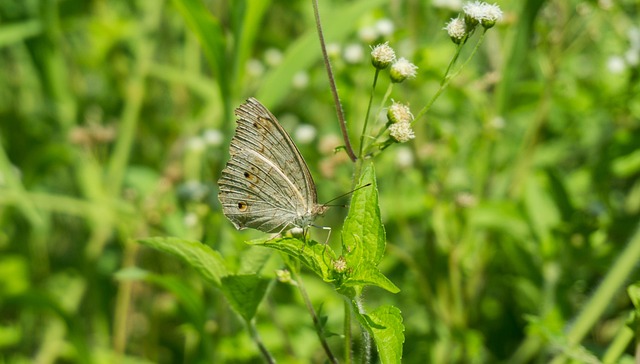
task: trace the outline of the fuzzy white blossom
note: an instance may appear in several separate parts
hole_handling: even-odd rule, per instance
[[[394,123],[389,126],[389,131],[392,138],[398,142],[403,143],[407,142],[415,137],[415,135],[409,122],[400,122],[398,123]]]
[[[408,78],[415,78],[418,67],[413,64],[404,58],[401,58],[392,64],[390,72],[391,81],[395,83],[399,83],[403,81]]]
[[[373,66],[378,69],[383,69],[387,67],[393,63],[396,58],[394,50],[388,45],[388,41],[382,44],[379,44],[372,48],[371,54]]]
[[[392,105],[388,107],[387,116],[388,120],[393,123],[405,122],[409,122],[413,121],[414,117],[410,110],[410,109],[407,105],[397,102],[393,101]]]
[[[495,4],[489,4],[485,2],[476,1],[466,3],[463,7],[463,11],[465,15],[465,20],[469,26],[474,26],[479,23],[481,23],[483,27],[487,29],[493,27],[497,21],[501,20],[503,16],[503,13],[499,6]]]
[[[340,256],[337,260],[333,261],[333,268],[339,273],[343,273],[348,267],[346,260],[343,256]]]
[[[465,21],[461,18],[452,18],[449,23],[448,22],[444,28],[447,32],[449,36],[454,43],[458,44],[464,40],[467,34],[467,31]]]

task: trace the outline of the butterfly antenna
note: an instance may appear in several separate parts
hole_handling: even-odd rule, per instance
[[[359,187],[355,189],[343,194],[336,197],[330,200],[323,204],[321,205],[326,206],[337,206],[346,207],[346,205],[330,205],[328,204],[336,200],[351,194],[363,188],[370,186],[373,183],[366,183],[368,184]]]

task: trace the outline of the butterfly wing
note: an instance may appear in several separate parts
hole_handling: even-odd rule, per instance
[[[271,113],[253,97],[235,110],[238,125],[230,146],[231,159],[227,164],[218,183],[220,188],[219,198],[223,208],[223,212],[239,230],[248,227],[267,232],[280,231],[289,226],[295,226],[301,217],[313,213],[317,207],[317,197],[315,185],[307,166],[299,151],[289,136]]]

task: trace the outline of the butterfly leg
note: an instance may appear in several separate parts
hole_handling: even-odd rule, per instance
[[[326,226],[310,225],[316,228],[322,229],[324,230],[328,230],[328,234],[326,239],[324,243],[326,245],[328,245],[328,242],[333,228]]]
[[[284,224],[283,227],[268,240],[266,241],[268,242],[282,236],[283,231],[285,231],[288,226],[289,225]]]

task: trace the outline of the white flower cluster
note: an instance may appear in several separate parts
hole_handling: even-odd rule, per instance
[[[459,16],[450,20],[444,28],[453,42],[457,44],[464,43],[468,37],[479,23],[487,30],[492,27],[503,18],[503,13],[499,6],[495,4],[489,4],[485,2],[475,1],[473,2],[467,2],[462,8],[464,16]]]
[[[640,63],[640,28],[636,26],[631,28],[628,32],[628,37],[630,45],[624,54],[613,55],[608,58],[607,67],[609,71],[614,74],[618,74],[623,72],[627,69],[637,67]]]
[[[415,137],[411,124],[414,118],[408,106],[394,101],[388,110],[387,115],[389,122],[391,123],[388,128],[392,138],[398,142],[403,143],[409,141]]]
[[[393,83],[399,83],[408,78],[415,78],[418,67],[404,58],[396,59],[395,51],[387,43],[379,44],[372,48],[371,55],[372,64],[376,69],[381,70],[391,66],[390,71],[390,78]]]
[[[467,3],[463,6],[463,12],[464,12],[468,22],[475,23],[475,24],[480,23],[484,28],[488,29],[495,25],[496,22],[502,19],[503,13],[499,6],[495,4],[489,4],[485,2],[476,1]]]

